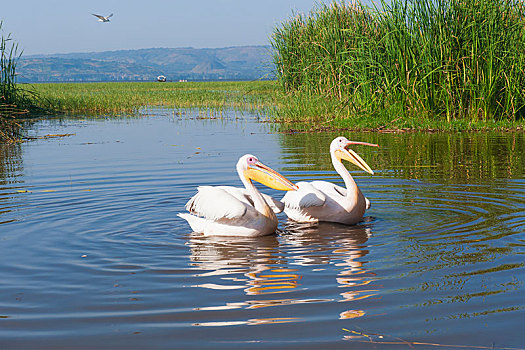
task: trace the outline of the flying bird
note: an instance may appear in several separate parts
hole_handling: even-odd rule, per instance
[[[349,141],[346,137],[339,136],[332,141],[330,147],[330,153],[333,166],[345,183],[346,188],[325,181],[297,182],[298,191],[287,192],[281,201],[285,204],[284,211],[291,220],[298,222],[316,222],[323,221],[340,223],[350,225],[355,224],[361,221],[366,210],[370,207],[370,203],[361,192],[356,183],[342,162],[343,158],[369,173],[374,173],[362,158],[349,148],[352,145],[364,145],[377,147],[379,145],[362,142]]]
[[[248,154],[241,157],[237,163],[236,169],[245,189],[228,186],[198,186],[198,192],[187,203],[185,207],[190,213],[179,213],[178,216],[186,220],[189,224],[193,231],[209,236],[235,236],[252,237],[268,235],[276,231],[278,224],[278,220],[275,214],[281,212],[284,208],[283,204],[269,196],[260,193],[252,182],[256,181],[274,189],[286,191],[297,190],[296,186],[278,172],[263,164],[253,155]]]
[[[108,16],[104,16],[96,14],[91,14],[99,19],[98,20],[98,21],[103,22],[110,22],[110,19],[108,19],[114,15],[112,14],[111,14]]]

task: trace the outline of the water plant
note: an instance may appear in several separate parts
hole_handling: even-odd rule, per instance
[[[522,121],[525,114],[525,38],[524,3],[519,0],[384,0],[376,7],[367,7],[358,1],[349,3],[335,1],[328,5],[320,5],[308,15],[296,15],[274,30],[271,43],[275,49],[274,61],[279,82],[289,101],[282,111],[283,119],[296,120],[297,110],[295,100],[322,100],[315,108],[302,110],[302,118],[319,119],[339,119],[342,124],[350,125],[362,115],[374,116],[386,124],[395,121],[399,126],[403,120],[426,119],[447,121],[466,120],[470,122],[503,121]]]
[[[15,66],[13,58],[12,60],[13,53],[16,49],[16,46],[12,46],[8,49],[8,42],[12,39],[9,37],[0,36],[0,141],[10,139],[16,133],[17,127],[13,121],[12,110],[13,106],[12,104],[16,98],[16,86],[14,80],[14,72]],[[2,26],[2,22],[0,22],[0,31]]]
[[[12,41],[10,34],[6,36],[0,35],[0,142],[8,141],[8,142],[16,140],[20,135],[20,125],[17,121],[18,118],[24,117],[29,113],[29,109],[36,108],[32,99],[33,95],[29,90],[23,89],[20,85],[16,83],[16,64],[22,53],[18,54],[18,45]],[[2,29],[2,23],[0,20],[0,33]]]

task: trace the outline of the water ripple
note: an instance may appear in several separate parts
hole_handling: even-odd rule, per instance
[[[379,150],[356,149],[378,172],[372,177],[350,168],[359,186],[373,204],[360,225],[348,226],[333,224],[295,225],[281,213],[278,235],[253,239],[208,238],[191,232],[186,222],[175,216],[201,184],[241,186],[234,167],[240,153],[251,153],[295,181],[321,179],[342,185],[342,180],[334,173],[326,148],[334,133],[287,135],[267,132],[267,126],[246,119],[225,121],[173,118],[159,115],[119,120],[65,120],[58,123],[43,121],[34,132],[75,134],[61,140],[40,140],[10,148],[0,169],[0,279],[0,335],[2,348],[28,348],[41,343],[43,348],[174,348],[199,348],[207,339],[206,348],[227,348],[257,344],[264,347],[348,348],[365,334],[395,338],[447,344],[519,346],[524,307],[525,193],[523,143],[518,136],[517,147],[500,156],[510,135],[477,139],[475,135],[385,135],[373,133],[353,133],[349,138],[382,144]],[[280,199],[282,193],[264,187],[263,191]],[[475,151],[468,145],[486,145],[487,149]],[[499,150],[494,156],[491,143]]]

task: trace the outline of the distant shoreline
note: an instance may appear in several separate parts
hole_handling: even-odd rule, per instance
[[[266,78],[259,79],[250,80],[238,79],[231,79],[203,80],[199,80],[173,81],[168,79],[164,82],[159,82],[155,79],[147,80],[122,80],[106,81],[102,80],[96,81],[39,81],[19,82],[18,84],[22,85],[43,84],[69,84],[67,83],[76,84],[105,83],[152,83],[152,82],[161,84],[164,83],[182,83],[180,84],[191,82],[203,83],[208,82],[214,83],[215,82],[236,82],[259,81],[276,81],[275,77],[272,79]]]
[[[257,46],[253,45],[208,49],[180,48],[160,48],[129,50],[122,50],[95,52],[22,56],[17,63],[17,82],[22,83],[87,82],[140,82],[155,81],[157,76],[161,75],[166,76],[169,81],[187,80],[192,81],[240,81],[266,79],[274,78],[271,46]]]

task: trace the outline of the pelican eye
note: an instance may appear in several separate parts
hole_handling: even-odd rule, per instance
[[[344,147],[346,149],[349,145],[349,144],[348,140],[347,140],[343,138],[342,138],[338,140],[340,141],[339,142],[340,146]]]

